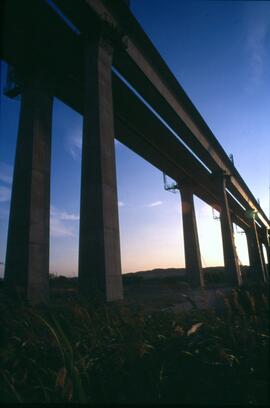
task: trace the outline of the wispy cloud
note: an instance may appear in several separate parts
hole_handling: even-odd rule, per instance
[[[78,221],[79,219],[79,215],[75,214],[57,210],[56,208],[52,206],[50,212],[50,232],[51,236],[56,237],[71,237],[75,236],[73,229],[73,227],[69,225],[71,224],[66,224],[66,221]]]
[[[50,235],[53,237],[58,237],[56,238],[63,237],[73,237],[74,235],[73,231],[68,227],[63,224],[59,219],[55,218],[51,218],[50,223]]]
[[[246,46],[249,58],[249,65],[248,69],[249,75],[247,89],[249,91],[253,90],[254,87],[259,85],[262,83],[266,68],[267,46],[269,40],[268,35],[270,32],[270,8],[265,6],[265,4],[259,2],[255,7],[250,7],[249,3],[247,6],[249,11],[248,16],[247,41]]]
[[[10,187],[2,186],[0,186],[0,202],[6,202],[10,201],[11,193],[11,191]]]
[[[66,140],[66,149],[70,155],[71,155],[74,160],[79,160],[81,156],[82,148],[82,134],[81,130],[77,129],[78,130],[74,130],[71,134],[69,134]],[[122,144],[118,141],[119,140],[114,139],[115,147],[116,148]]]
[[[147,207],[150,208],[162,205],[164,203],[161,201],[155,201],[155,202],[148,204]]]
[[[13,169],[12,166],[11,166],[4,162],[0,162],[0,181],[1,181],[7,184],[11,184],[12,182],[12,173]]]
[[[118,207],[123,207],[125,205],[124,202],[120,201],[118,201]]]
[[[65,212],[61,212],[60,214],[59,212],[59,219],[63,220],[72,221],[78,221],[79,219],[79,215],[77,214],[69,213]]]
[[[80,130],[75,130],[67,137],[66,144],[66,149],[70,155],[71,155],[74,160],[79,160],[81,156],[82,144],[82,134]]]

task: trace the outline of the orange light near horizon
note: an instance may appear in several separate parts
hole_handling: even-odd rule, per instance
[[[202,262],[202,267],[219,266],[224,266],[223,252],[221,232],[220,223],[219,219],[214,219],[213,216],[212,207],[195,196],[194,201],[199,240]]]

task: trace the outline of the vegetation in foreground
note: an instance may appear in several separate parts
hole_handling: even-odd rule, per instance
[[[194,302],[192,311],[175,313],[169,310],[148,312],[141,306],[118,303],[105,305],[78,299],[74,296],[64,300],[56,299],[47,307],[31,307],[22,302],[13,303],[2,295],[0,305],[1,332],[0,343],[0,402],[69,402],[92,403],[149,403],[216,404],[256,405],[269,403],[268,394],[269,377],[268,366],[269,336],[267,288],[253,287],[233,290],[227,297],[222,296],[219,310],[198,311]]]

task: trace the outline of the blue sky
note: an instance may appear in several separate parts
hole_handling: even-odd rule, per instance
[[[131,0],[132,11],[152,41],[227,153],[233,153],[235,165],[266,213],[269,214],[270,101],[270,2],[220,1],[183,2],[178,0]],[[157,267],[181,267],[185,266],[180,200],[178,195],[164,191],[162,173],[121,144],[116,142],[117,173],[122,267],[123,272],[150,269]],[[52,273],[72,275],[77,274],[79,211],[82,117],[55,98],[53,120],[51,211],[50,269]],[[4,262],[5,254],[11,182],[14,159],[20,101],[7,99],[1,91],[0,157],[0,262]],[[213,219],[211,208],[196,198],[195,203],[203,266],[223,264],[222,248],[219,221]],[[241,263],[248,264],[245,235],[236,233],[236,243]],[[4,86],[5,64],[2,64],[1,86]]]

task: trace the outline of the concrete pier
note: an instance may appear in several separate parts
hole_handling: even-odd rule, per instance
[[[194,286],[204,286],[204,281],[202,268],[200,251],[196,219],[193,196],[193,194],[191,186],[185,185],[180,187],[180,193],[182,205],[183,233],[184,239],[185,257],[187,274],[187,278],[190,284]]]
[[[242,279],[234,239],[233,229],[230,211],[228,203],[226,187],[227,179],[230,177],[225,174],[219,173],[214,176],[215,178],[216,184],[219,190],[219,194],[221,201],[221,206],[220,217],[222,240],[223,245],[224,263],[225,269],[228,276],[228,283],[235,285],[242,285]]]
[[[246,232],[248,247],[249,256],[250,262],[250,266],[251,276],[254,281],[261,281],[266,282],[266,273],[263,256],[262,247],[259,241],[257,229],[255,219],[253,215],[250,229]]]
[[[118,208],[115,159],[113,106],[111,80],[111,69],[113,48],[108,39],[101,36],[94,41],[88,42],[85,47],[85,86],[82,161],[81,196],[80,221],[79,254],[79,290],[87,295],[100,295],[109,301],[122,299],[123,295],[121,271]]]
[[[5,275],[5,285],[8,291],[13,292],[19,290],[26,294],[29,301],[35,303],[47,301],[49,293],[49,232],[50,210],[50,176],[52,105],[53,99],[43,74],[33,73],[24,82],[21,97],[21,105],[13,182],[9,223]]]

